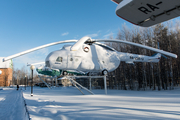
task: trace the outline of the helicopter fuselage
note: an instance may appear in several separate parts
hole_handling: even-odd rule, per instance
[[[109,72],[113,71],[119,66],[120,62],[120,61],[117,55],[116,51],[108,50],[100,46],[96,45],[93,44],[93,45],[84,44],[80,49],[76,51],[72,51],[69,49],[73,46],[69,45],[65,45],[61,50],[59,50],[52,52],[47,56],[46,61],[46,66],[54,69],[69,70],[76,70],[86,72],[103,72],[101,71],[106,70]]]

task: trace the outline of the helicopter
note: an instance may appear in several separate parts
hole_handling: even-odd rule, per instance
[[[160,58],[161,58],[161,54],[175,58],[177,58],[177,55],[172,53],[161,50],[143,45],[136,43],[126,41],[122,40],[112,39],[91,39],[90,37],[86,36],[84,37],[83,37],[79,40],[68,40],[56,42],[44,45],[13,55],[4,58],[3,61],[5,61],[9,60],[36,50],[44,48],[50,46],[65,43],[76,43],[72,45],[65,45],[62,49],[51,52],[46,58],[45,61],[46,67],[50,68],[51,69],[56,69],[63,70],[63,75],[67,75],[67,71],[69,70],[82,71],[88,73],[89,76],[93,73],[99,73],[103,75],[107,75],[108,73],[113,71],[119,66],[121,61],[124,61],[129,64],[134,64],[134,62],[159,62]],[[143,48],[156,52],[157,54],[153,56],[148,56],[135,54],[120,52],[116,51],[115,49],[104,44],[99,42],[110,42],[123,43]]]
[[[178,0],[170,0],[172,1],[166,0],[111,0],[119,5],[117,6],[116,11],[116,15],[125,20],[128,21],[133,24],[144,27],[147,27],[163,22],[179,16],[180,14],[180,1]],[[139,16],[141,17],[138,17]]]

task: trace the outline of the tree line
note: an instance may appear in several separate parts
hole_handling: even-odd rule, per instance
[[[159,48],[165,51],[167,51],[178,55],[178,59],[174,58],[162,56],[159,63],[136,63],[135,61],[134,65],[130,64],[126,64],[125,62],[122,62],[116,70],[108,74],[108,77],[109,89],[136,90],[145,90],[149,89],[154,90],[159,90],[163,89],[165,90],[172,89],[180,84],[180,58],[179,60],[180,52],[180,33],[179,22],[177,21],[176,23],[168,22],[165,24],[159,24],[152,27],[146,28],[137,27],[135,26],[131,28],[131,29],[124,25],[121,30],[120,29],[118,33],[116,39],[124,40],[133,42],[156,48],[160,47]],[[136,47],[136,46],[127,45],[122,43],[106,43],[110,46],[116,49],[117,51],[122,52],[126,52],[130,53],[137,54],[152,56],[155,52],[148,50]],[[112,35],[109,37],[113,39]]]

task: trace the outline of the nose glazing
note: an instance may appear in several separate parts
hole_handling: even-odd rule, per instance
[[[50,65],[49,61],[46,61],[45,65],[46,63],[46,67],[50,67]]]

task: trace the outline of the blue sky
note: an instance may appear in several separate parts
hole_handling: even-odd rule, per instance
[[[6,57],[35,47],[46,44],[59,41],[73,39],[79,39],[84,36],[89,36],[93,38],[107,38],[110,34],[117,35],[118,31],[122,26],[122,24],[126,24],[128,26],[133,25],[116,16],[115,11],[117,5],[110,0],[1,0],[0,3],[0,57]],[[57,45],[55,46],[49,47],[17,58],[13,59],[14,67],[20,69],[28,63],[40,62],[44,61],[47,55],[52,51],[60,49],[64,45]]]
[[[109,36],[109,34],[116,34],[120,26],[126,22],[115,15],[115,10],[118,5],[108,0],[1,0],[0,3],[0,52],[0,57],[6,57],[35,47],[53,42],[64,40],[75,39],[79,39],[84,36],[88,35],[93,38],[104,38]],[[64,45],[57,45],[55,46],[49,47],[17,58],[13,59],[14,67],[20,69],[28,63],[40,62],[44,61],[46,57],[51,51],[59,49]]]

